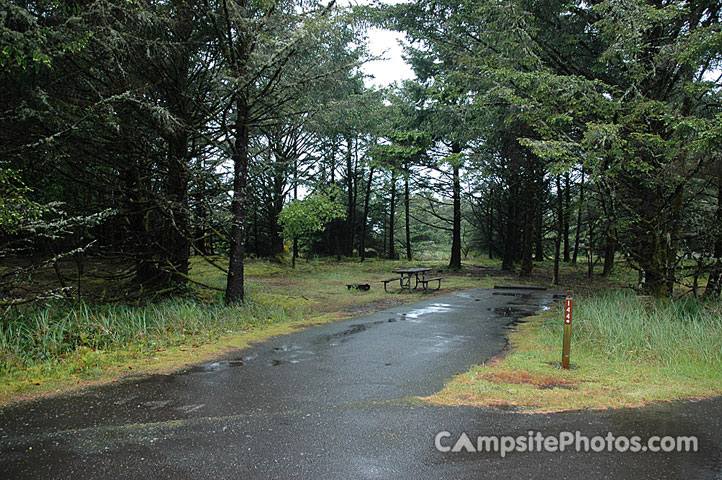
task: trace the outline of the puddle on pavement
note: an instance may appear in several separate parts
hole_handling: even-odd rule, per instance
[[[210,373],[229,368],[238,367],[243,366],[244,363],[243,358],[236,358],[231,360],[208,363],[195,366],[182,371],[177,374],[180,375],[184,375],[196,373]]]
[[[299,345],[291,345],[283,344],[272,349],[271,354],[275,356],[281,356],[285,358],[278,358],[272,359],[269,365],[276,366],[289,363],[290,364],[297,364],[302,360],[306,360],[307,358],[315,355],[315,351],[304,349]]]
[[[438,303],[434,303],[427,307],[410,311],[406,313],[405,317],[408,319],[412,319],[412,321],[417,320],[420,316],[431,313],[443,313],[448,312],[452,310],[452,306],[450,304]]]
[[[520,308],[513,306],[507,306],[505,307],[501,307],[489,308],[489,312],[490,311],[497,315],[505,317],[520,317],[534,314],[533,310],[528,309],[524,308]]]
[[[434,342],[429,349],[434,352],[443,352],[452,351],[458,349],[461,344],[473,339],[473,336],[463,335],[435,335],[430,341]]]
[[[362,332],[368,329],[368,326],[365,324],[355,324],[340,332],[335,333],[327,336],[329,340],[336,338],[340,338]]]
[[[367,330],[372,327],[384,323],[388,323],[392,322],[392,318],[387,320],[380,320],[358,324],[354,324],[342,331],[322,337],[327,342],[331,342],[332,346],[338,345],[338,342],[332,342],[335,340],[345,341],[351,336]]]
[[[456,292],[452,294],[452,295],[463,298],[473,298],[471,294],[467,292],[463,292],[463,291],[461,292]]]
[[[367,330],[375,326],[386,323],[394,323],[400,321],[404,321],[419,322],[420,316],[432,313],[443,313],[452,311],[452,305],[443,303],[433,303],[426,307],[413,310],[403,313],[399,313],[394,317],[390,317],[384,320],[379,320],[351,325],[346,329],[339,332],[321,337],[322,341],[327,342],[331,346],[338,346],[340,342],[345,342],[352,336]],[[276,351],[282,349],[283,347],[276,347]]]
[[[522,303],[515,303],[500,307],[488,308],[488,310],[497,316],[510,319],[509,323],[503,327],[507,330],[513,330],[521,323],[525,322],[527,318],[532,316],[540,310],[548,309],[549,307],[542,306],[538,300],[529,299],[529,301]]]
[[[270,363],[271,366],[277,366],[287,364],[297,364],[301,361],[300,360],[293,358],[289,359],[273,359]]]

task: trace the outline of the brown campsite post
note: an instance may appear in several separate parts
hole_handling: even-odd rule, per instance
[[[570,352],[571,338],[572,316],[572,297],[567,297],[565,301],[564,314],[563,337],[562,360],[562,368],[568,370],[570,366]]]

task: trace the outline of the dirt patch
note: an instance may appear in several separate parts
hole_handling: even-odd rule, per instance
[[[566,381],[550,376],[541,375],[537,376],[525,372],[514,371],[510,372],[492,372],[483,376],[483,379],[493,383],[520,384],[536,385],[539,389],[546,389],[561,388],[571,390],[577,388],[570,382]]]

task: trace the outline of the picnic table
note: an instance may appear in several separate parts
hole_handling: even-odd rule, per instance
[[[387,284],[398,280],[401,289],[408,289],[410,292],[415,289],[421,284],[424,290],[427,291],[429,282],[438,281],[438,289],[440,288],[442,277],[429,278],[425,278],[426,273],[432,270],[432,268],[424,267],[417,267],[415,268],[406,268],[394,270],[391,272],[398,274],[399,277],[383,280],[385,292],[387,289]],[[412,288],[412,277],[415,280]]]

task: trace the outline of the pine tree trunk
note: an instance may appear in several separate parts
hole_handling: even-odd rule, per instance
[[[608,277],[612,273],[614,266],[616,250],[615,241],[611,232],[605,236],[604,243],[604,259],[602,275],[604,277]]]
[[[244,299],[245,224],[246,216],[248,161],[249,131],[248,126],[249,112],[246,100],[243,95],[239,95],[237,102],[237,117],[235,132],[235,146],[232,158],[234,166],[233,189],[233,197],[231,205],[232,219],[230,254],[225,300],[227,304],[242,303]]]
[[[329,254],[336,252],[337,258],[340,258],[340,253],[337,249],[338,245],[338,233],[336,227],[336,223],[334,220],[329,226],[327,230],[327,250]],[[331,144],[331,152],[329,158],[329,184],[334,187],[335,184],[336,156],[338,147],[334,139]]]
[[[253,227],[254,245],[254,249],[256,258],[260,258],[260,241],[259,237],[258,218],[257,208],[253,208]]]
[[[632,224],[634,235],[638,240],[634,253],[639,264],[641,278],[640,285],[643,293],[655,297],[662,297],[662,289],[663,277],[661,264],[663,260],[659,252],[659,236],[655,224],[655,218],[658,212],[656,205],[657,198],[655,193],[651,191],[649,187],[640,186],[641,207],[639,209],[640,218]]]
[[[298,257],[298,237],[294,237],[293,240],[292,262],[292,268],[296,269],[295,268],[296,264],[296,260]]]
[[[658,298],[667,298],[671,296],[674,278],[674,257],[677,250],[672,246],[676,240],[676,236],[673,225],[677,220],[678,213],[681,209],[681,194],[672,198],[670,212],[672,222],[666,221],[658,216],[661,210],[660,203],[665,202],[654,189],[640,185],[643,200],[639,212],[640,217],[635,224],[635,236],[638,240],[634,254],[643,274],[642,290],[645,294]],[[670,231],[670,222],[673,226]]]
[[[508,203],[509,207],[504,239],[503,238],[504,248],[502,263],[502,270],[507,271],[512,271],[514,266],[514,262],[516,254],[516,248],[518,232],[517,205],[518,196],[516,190],[518,186],[512,186]]]
[[[347,209],[346,236],[344,243],[344,252],[347,257],[353,257],[354,230],[355,226],[355,207],[356,199],[354,193],[355,190],[354,181],[355,174],[353,166],[353,155],[352,151],[353,145],[353,139],[350,137],[347,138],[346,167],[346,187],[348,191],[347,199],[348,201]]]
[[[582,211],[584,202],[585,176],[584,169],[582,166],[578,207],[577,216],[577,222],[575,234],[575,240],[572,261],[573,265],[577,263],[578,254],[580,242],[580,236],[582,228]]]
[[[537,221],[538,200],[537,183],[534,161],[527,159],[523,184],[524,226],[522,239],[521,260],[520,277],[531,277],[533,269],[533,252],[535,233],[535,228]]]
[[[122,211],[127,228],[126,235],[128,243],[128,248],[135,264],[134,284],[144,290],[153,290],[161,280],[162,273],[158,268],[158,262],[154,255],[157,249],[150,227],[150,218],[153,213],[154,208],[149,198],[149,192],[151,192],[150,175],[139,161],[132,156],[128,156],[120,165],[119,178],[119,189],[122,200]],[[130,116],[123,107],[118,110],[118,118],[120,125],[120,133],[122,138],[132,138]]]
[[[208,221],[208,212],[205,204],[202,199],[206,194],[206,181],[204,180],[200,185],[200,192],[198,198],[201,200],[197,202],[196,213],[199,219],[199,227],[194,233],[194,248],[200,252],[204,256],[209,255],[209,250],[208,246],[210,238],[209,238],[211,231],[206,228]],[[196,168],[204,171],[205,167],[204,162],[202,158],[199,158],[197,162]]]
[[[388,230],[386,218],[386,214],[385,207],[382,213],[383,234],[382,238],[383,238],[382,250],[380,258],[381,257],[387,257],[387,240]]]
[[[275,261],[283,254],[284,250],[283,243],[283,239],[281,235],[281,229],[278,222],[279,212],[274,201],[273,204],[268,207],[268,216],[270,240],[270,259]]]
[[[536,209],[535,241],[535,251],[534,260],[539,262],[544,261],[543,238],[543,219],[544,213],[541,202],[541,199],[539,199],[539,203]]]
[[[132,249],[135,262],[135,284],[145,289],[152,289],[160,280],[162,273],[158,268],[154,255],[155,247],[150,230],[146,213],[151,210],[150,204],[145,195],[146,187],[141,186],[142,180],[136,166],[133,161],[133,165],[124,172],[124,176],[128,184],[128,203],[126,216],[132,239]]]
[[[587,262],[587,272],[588,278],[592,279],[594,272],[594,223],[591,219],[591,212],[588,206],[587,211],[589,220],[588,229],[588,239]]]
[[[188,193],[189,176],[187,163],[188,159],[188,136],[184,132],[171,138],[169,149],[168,195],[171,206],[170,210],[171,220],[169,227],[169,244],[167,248],[171,268],[170,279],[173,283],[186,284],[189,266],[190,246]]]
[[[564,200],[563,223],[563,254],[564,262],[570,262],[570,244],[569,240],[570,224],[571,191],[570,184],[570,176],[568,172],[565,175]]]
[[[366,241],[368,222],[368,215],[371,191],[374,171],[375,167],[371,165],[368,182],[366,188],[366,192],[364,202],[363,216],[362,225],[362,231],[360,241],[360,245],[359,250],[361,263],[365,260],[365,255]]]
[[[535,207],[528,201],[525,210],[525,221],[523,234],[522,251],[522,260],[520,272],[520,277],[529,277],[532,275],[533,265],[532,255],[534,235],[534,225],[536,222]]]
[[[494,210],[493,205],[493,199],[489,198],[488,202],[487,219],[487,236],[488,256],[490,260],[493,259],[493,214]]]
[[[409,182],[409,170],[408,159],[405,163],[404,188],[405,216],[405,226],[406,248],[406,256],[409,261],[412,259],[412,255],[410,233],[410,205]]]
[[[268,206],[268,216],[271,245],[270,256],[272,260],[280,260],[280,256],[284,255],[284,244],[279,223],[279,217],[284,205],[284,192],[286,184],[286,178],[285,173],[277,172],[272,179],[272,191],[270,200]],[[280,162],[285,164],[285,159],[281,158]]]
[[[293,194],[294,200],[298,200],[298,162],[297,153],[298,152],[294,151],[294,165],[293,190]],[[298,237],[294,236],[293,240],[292,263],[292,268],[296,269],[295,268],[296,264],[296,260],[298,257]]]
[[[719,299],[722,291],[722,172],[718,176],[718,202],[716,216],[716,237],[714,245],[714,256],[715,264],[710,274],[703,298],[706,300]]]
[[[389,234],[388,235],[389,240],[388,253],[388,258],[392,260],[396,259],[395,247],[394,242],[395,212],[396,190],[396,172],[392,169],[391,176],[391,187],[390,210],[388,230]]]
[[[557,228],[555,246],[553,284],[557,286],[560,282],[560,274],[559,270],[560,264],[560,253],[563,233],[563,200],[561,184],[561,179],[558,174],[556,178],[557,194]]]
[[[179,40],[178,49],[171,53],[174,69],[164,89],[170,111],[184,125],[176,127],[166,138],[168,143],[167,188],[170,218],[166,220],[167,242],[161,249],[167,252],[167,264],[171,267],[166,279],[175,284],[186,284],[188,280],[190,249],[191,243],[189,201],[188,194],[190,178],[189,164],[191,156],[190,148],[191,142],[189,132],[190,127],[193,122],[192,111],[194,107],[190,105],[187,96],[192,67],[190,65],[192,54],[189,47],[193,29],[193,16],[189,7],[180,0],[175,0],[173,7],[176,13],[173,31],[175,38]]]
[[[458,166],[453,166],[453,226],[452,237],[451,256],[449,266],[451,270],[461,270],[461,198],[460,175]]]
[[[513,271],[515,262],[518,258],[519,228],[520,184],[521,175],[522,155],[519,151],[519,146],[514,144],[505,155],[508,160],[508,175],[509,195],[507,201],[508,206],[506,220],[507,221],[503,241],[504,248],[502,262],[502,271]]]

